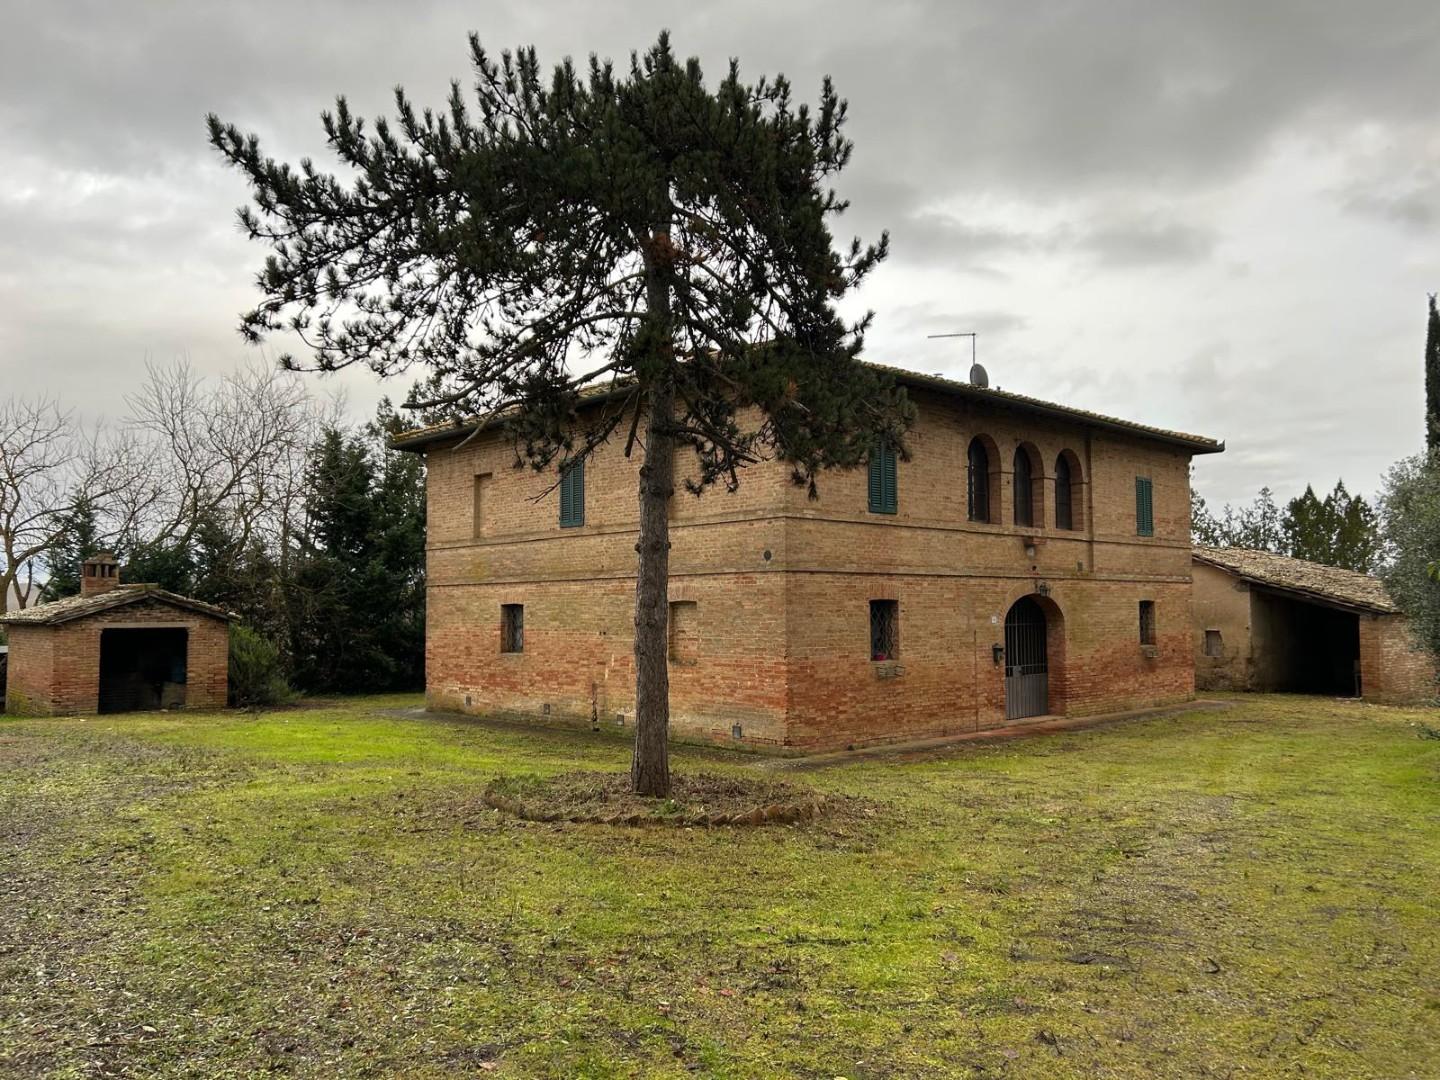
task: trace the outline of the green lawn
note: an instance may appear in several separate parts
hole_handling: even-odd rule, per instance
[[[1251,698],[1226,711],[1195,712],[1081,732],[951,750],[915,760],[872,759],[811,771],[718,751],[678,749],[677,770],[756,771],[860,799],[845,815],[805,826],[702,830],[534,824],[501,817],[478,798],[494,775],[627,767],[627,746],[617,738],[413,716],[414,699],[367,699],[280,713],[0,721],[0,1075],[65,1077],[460,1076],[1138,1077],[1436,1077],[1440,1067],[1440,740],[1421,738],[1422,713],[1313,699]]]

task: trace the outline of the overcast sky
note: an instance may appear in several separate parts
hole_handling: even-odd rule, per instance
[[[1212,503],[1246,500],[1264,483],[1287,497],[1310,483],[1373,492],[1386,466],[1420,447],[1425,294],[1440,287],[1440,3],[1381,0],[1005,3],[625,3],[475,0],[465,3],[141,3],[2,0],[0,51],[0,392],[56,393],[88,414],[117,415],[146,362],[186,357],[202,372],[220,372],[255,355],[234,332],[263,252],[240,237],[232,213],[247,192],[205,142],[206,111],[259,133],[270,154],[328,162],[317,115],[343,92],[363,115],[387,110],[397,82],[419,103],[441,103],[451,76],[470,82],[466,33],[475,29],[492,49],[534,42],[546,62],[593,52],[622,59],[668,25],[679,53],[699,55],[715,80],[733,55],[751,77],[783,71],[810,100],[827,72],[849,102],[855,157],[840,186],[854,206],[835,228],[842,237],[892,230],[892,257],[868,282],[863,299],[878,314],[867,352],[873,360],[964,377],[969,343],[927,340],[926,334],[977,330],[980,358],[1001,388],[1228,440],[1228,453],[1199,461],[1196,484]],[[372,376],[354,372],[339,379],[356,414],[368,412],[382,391]]]

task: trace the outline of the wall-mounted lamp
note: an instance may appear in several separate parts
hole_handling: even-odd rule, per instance
[[[1003,645],[995,642],[992,646],[992,653],[993,661],[996,666],[1000,666],[1004,657],[1005,649]]]
[[[1042,581],[1037,585],[1036,590],[1037,594],[1043,597],[1049,597],[1051,590],[1047,582]]]

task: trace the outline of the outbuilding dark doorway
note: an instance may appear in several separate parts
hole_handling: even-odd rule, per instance
[[[181,707],[185,704],[187,673],[188,631],[183,628],[116,628],[103,630],[101,634],[98,712],[107,713]]]
[[[1358,616],[1353,612],[1303,601],[1281,594],[1261,590],[1256,594],[1252,617],[1252,649],[1255,667],[1254,682],[1256,689],[1337,696],[1360,696],[1358,669],[1360,651]]]
[[[1027,596],[1016,601],[1007,613],[1005,623],[1005,715],[1007,720],[1043,715],[1048,712],[1049,690],[1047,643],[1047,623],[1045,611],[1037,601]]]

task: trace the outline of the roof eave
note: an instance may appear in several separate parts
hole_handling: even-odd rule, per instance
[[[1384,606],[1353,600],[1339,598],[1327,593],[1301,587],[1283,585],[1240,570],[1222,561],[1211,558],[1192,549],[1192,558],[1222,571],[1245,583],[1264,589],[1356,613],[1386,615],[1400,614],[1399,609],[1392,606]]]

